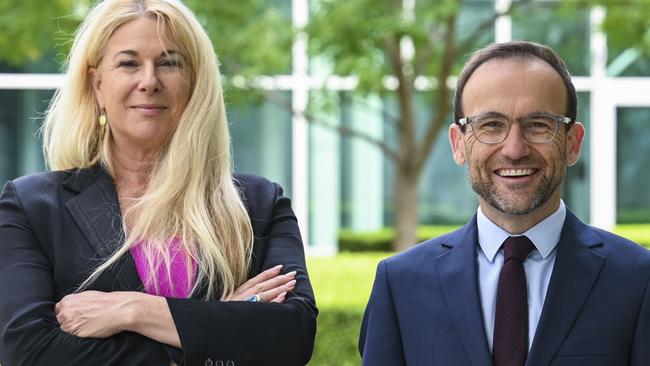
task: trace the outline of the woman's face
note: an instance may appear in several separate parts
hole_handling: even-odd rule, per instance
[[[124,24],[116,29],[109,39],[98,67],[89,69],[95,96],[100,108],[105,109],[113,140],[117,148],[126,151],[141,149],[146,151],[157,150],[173,132],[188,101],[190,93],[188,65],[176,44],[159,38],[156,20],[148,17],[143,17]]]

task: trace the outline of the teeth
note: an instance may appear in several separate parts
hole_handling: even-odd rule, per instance
[[[533,169],[503,169],[497,171],[497,174],[501,176],[508,177],[525,176],[533,174]]]

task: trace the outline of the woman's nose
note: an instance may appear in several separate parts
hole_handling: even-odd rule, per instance
[[[151,93],[159,91],[161,87],[160,80],[159,80],[155,66],[150,64],[146,64],[142,69],[139,82],[138,89],[143,92]]]

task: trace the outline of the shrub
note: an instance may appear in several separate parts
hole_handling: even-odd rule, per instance
[[[391,245],[395,236],[394,228],[383,228],[375,231],[355,231],[348,229],[342,229],[339,233],[339,250],[343,252],[362,252],[369,251],[374,252],[391,250]],[[617,234],[650,248],[650,224],[626,224],[617,226],[614,231]],[[421,242],[441,235],[453,231],[460,226],[448,225],[420,226],[416,232],[417,242]]]
[[[360,252],[369,251],[374,252],[391,250],[391,245],[395,237],[395,232],[393,227],[370,231],[356,231],[348,229],[343,229],[339,231],[339,250],[343,252]],[[458,225],[438,225],[434,226],[419,226],[416,233],[416,242],[421,242],[441,235],[452,231],[458,228]]]

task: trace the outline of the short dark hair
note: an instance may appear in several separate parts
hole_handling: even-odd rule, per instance
[[[476,69],[484,63],[493,59],[518,59],[525,60],[537,58],[544,61],[552,67],[560,76],[565,86],[567,94],[567,107],[566,116],[575,122],[577,113],[577,96],[575,88],[572,82],[570,74],[564,62],[557,53],[547,46],[529,41],[511,41],[513,42],[494,43],[487,46],[474,52],[470,58],[465,64],[458,79],[454,99],[454,122],[457,124],[459,119],[463,117],[462,94],[467,82]]]

